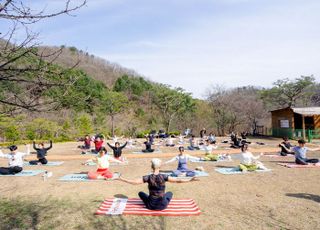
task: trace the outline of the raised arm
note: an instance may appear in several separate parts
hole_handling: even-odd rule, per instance
[[[168,178],[168,182],[175,183],[185,183],[195,181],[199,181],[199,179],[195,177],[187,178],[181,178],[173,177],[169,176]]]
[[[124,142],[126,143],[119,148],[122,149],[126,147],[124,146],[126,146],[128,142]]]
[[[36,147],[35,141],[33,141],[33,149],[37,151],[40,149]]]
[[[116,148],[108,143],[106,144],[113,150]]]
[[[8,156],[8,154],[4,154],[0,148],[0,158],[7,158]]]
[[[50,140],[50,145],[47,149],[46,147],[46,150],[50,150],[52,147],[52,140]]]
[[[144,184],[142,183],[144,183],[142,178],[134,179],[135,180],[126,179],[120,176],[117,180],[127,183],[134,185]]]
[[[26,152],[22,154],[24,155],[22,156],[29,155],[30,155],[30,145],[28,144],[24,146],[26,146]]]

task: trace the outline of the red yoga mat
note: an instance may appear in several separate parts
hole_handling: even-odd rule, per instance
[[[156,211],[147,209],[141,200],[137,198],[128,198],[125,208],[122,213],[122,215],[134,215],[157,216],[198,216],[201,212],[197,205],[193,199],[172,199],[168,205],[167,209],[160,211]],[[100,215],[108,215],[110,209],[115,199],[107,199],[102,203],[100,207],[95,214]]]

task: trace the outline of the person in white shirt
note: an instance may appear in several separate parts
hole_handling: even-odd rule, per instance
[[[203,147],[205,151],[205,157],[201,160],[208,161],[217,161],[219,159],[219,155],[218,154],[214,154],[213,151],[214,150],[218,148],[219,147],[215,144],[209,142],[209,140],[205,140],[204,147]]]
[[[123,164],[125,163],[112,157],[106,154],[107,152],[108,151],[104,148],[102,148],[98,153],[99,155],[94,158],[87,161],[86,162],[85,164],[88,164],[90,162],[95,162],[97,165],[97,171],[93,172],[88,172],[88,178],[91,179],[109,179],[113,178],[113,173],[112,173],[109,171],[110,161],[113,162],[120,163],[118,164]]]
[[[10,167],[0,167],[0,174],[5,175],[13,175],[22,171],[24,162],[23,161],[24,156],[29,155],[30,153],[30,145],[26,145],[27,150],[26,153],[18,152],[18,147],[15,145],[9,146],[10,152],[9,154],[4,154],[0,149],[0,157],[3,158],[7,158],[8,160],[8,166]]]
[[[169,136],[166,140],[166,146],[169,147],[174,147],[175,146],[173,136]]]
[[[232,158],[239,159],[240,161],[239,167],[241,171],[254,171],[258,169],[266,170],[267,168],[259,161],[257,161],[263,153],[260,154],[260,156],[255,156],[250,152],[248,150],[248,144],[243,144],[241,148],[241,153],[239,154],[232,155]]]

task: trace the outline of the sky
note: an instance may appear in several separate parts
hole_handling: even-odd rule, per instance
[[[194,97],[203,98],[210,87],[217,85],[228,87],[237,87],[249,85],[271,87],[273,82],[279,79],[288,78],[292,79],[305,75],[313,75],[318,82],[320,78],[320,0],[88,0],[87,5],[72,14],[76,16],[61,16],[44,20],[32,26],[33,31],[39,32],[39,39],[43,45],[59,45],[73,46],[110,61],[132,69],[151,80],[177,87],[181,87],[192,93]],[[27,0],[33,10],[44,9],[49,13],[64,6],[65,0]],[[75,4],[81,0],[74,0]]]

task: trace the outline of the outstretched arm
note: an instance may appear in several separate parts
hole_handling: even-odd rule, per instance
[[[170,160],[165,162],[164,164],[168,164],[176,161],[177,159],[177,157],[175,157]]]
[[[319,151],[320,149],[320,147],[316,148],[308,148],[309,151]]]
[[[280,144],[280,146],[286,150],[287,152],[291,152],[291,149],[286,147],[284,144]]]
[[[120,176],[117,180],[128,183],[133,185],[137,185],[142,184],[144,183],[142,179],[142,178],[137,179],[133,180],[126,179]]]
[[[169,176],[168,178],[168,182],[175,183],[185,183],[195,181],[199,181],[199,179],[195,177],[187,178],[182,178],[184,179],[180,178],[174,177]]]

